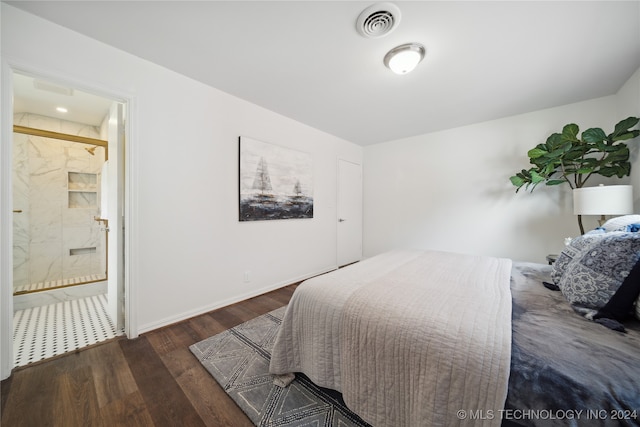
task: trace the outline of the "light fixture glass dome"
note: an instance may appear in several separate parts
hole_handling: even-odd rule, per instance
[[[425,53],[425,49],[423,45],[416,43],[408,43],[395,47],[384,56],[384,64],[396,74],[405,74],[413,70],[424,57]]]

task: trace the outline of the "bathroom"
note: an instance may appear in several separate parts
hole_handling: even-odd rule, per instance
[[[57,101],[89,95],[47,81],[14,73],[14,115],[12,188],[13,192],[13,255],[14,365],[21,366],[117,336],[117,324],[108,313],[108,258],[109,145],[107,141],[110,100],[103,99],[104,116],[99,122],[94,118],[87,124],[65,119],[63,111],[50,112],[38,109],[29,97],[50,98]]]

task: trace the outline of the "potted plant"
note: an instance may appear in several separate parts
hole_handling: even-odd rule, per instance
[[[582,188],[590,177],[595,174],[610,177],[616,176],[621,178],[630,174],[629,150],[627,144],[623,142],[635,138],[640,134],[640,129],[630,129],[637,125],[640,119],[635,117],[628,117],[615,125],[613,132],[607,135],[601,128],[590,128],[586,130],[579,136],[579,127],[575,124],[568,124],[564,126],[561,133],[554,133],[548,137],[544,144],[539,144],[527,153],[533,167],[521,171],[510,177],[511,183],[517,187],[516,193],[522,188],[534,190],[539,184],[543,183],[548,186],[559,185],[566,183],[573,189]],[[581,233],[584,234],[581,218],[578,214],[578,221]]]

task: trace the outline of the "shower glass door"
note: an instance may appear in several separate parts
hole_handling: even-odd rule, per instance
[[[101,203],[103,191],[102,172],[107,156],[106,142],[93,138],[58,133],[17,125],[14,129],[13,154],[13,253],[14,295],[107,280],[107,241],[108,223],[102,218]],[[23,116],[23,122],[47,122],[46,118]]]

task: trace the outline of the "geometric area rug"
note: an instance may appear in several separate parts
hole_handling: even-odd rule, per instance
[[[256,426],[301,426],[336,427],[367,426],[369,425],[347,408],[338,392],[316,386],[304,374],[296,373],[296,379],[285,388],[273,385],[273,376],[268,372],[272,346],[286,310],[286,306],[263,315],[190,346],[191,351],[214,378]]]

